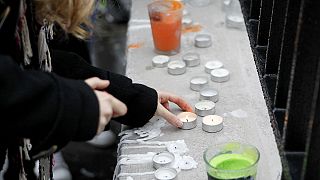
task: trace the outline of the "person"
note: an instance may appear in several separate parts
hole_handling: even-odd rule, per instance
[[[152,116],[157,115],[161,116],[174,126],[181,127],[182,123],[176,116],[169,111],[169,102],[175,103],[186,111],[192,111],[190,105],[180,97],[166,92],[159,92],[145,85],[133,83],[129,78],[90,66],[81,56],[82,51],[77,53],[77,44],[68,44],[62,37],[65,47],[56,48],[50,44],[50,40],[55,38],[59,40],[61,36],[71,35],[80,39],[84,39],[88,36],[89,18],[94,0],[0,0],[0,111],[1,115],[0,138],[0,167],[2,167],[6,154],[8,154],[9,166],[5,179],[32,179],[32,174],[24,171],[29,164],[23,160],[33,160],[45,157],[60,149],[70,141],[86,141],[93,138],[96,134],[102,132],[111,119],[133,127],[139,127],[147,123]]]

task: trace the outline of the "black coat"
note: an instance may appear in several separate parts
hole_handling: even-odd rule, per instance
[[[90,87],[85,84],[83,80],[92,77],[110,80],[110,86],[105,90],[126,104],[128,108],[128,112],[125,116],[113,119],[121,123],[135,127],[142,126],[153,116],[157,107],[158,96],[155,90],[140,84],[133,83],[129,78],[100,69],[91,66],[80,56],[74,52],[51,49],[53,73],[45,73],[38,70],[38,63],[37,58],[33,58],[32,65],[23,70],[18,66],[22,63],[20,50],[16,46],[14,36],[18,14],[20,0],[4,0],[5,4],[0,4],[0,15],[4,6],[11,6],[11,12],[0,31],[0,170],[2,166],[3,154],[5,153],[6,147],[14,139],[22,137],[31,139],[33,143],[32,154],[36,154],[53,146],[56,145],[60,148],[70,141],[84,141],[93,138],[96,133],[97,129],[99,114],[99,107],[97,99]],[[36,36],[37,32],[32,19],[32,9],[28,6],[28,24],[34,53],[37,57],[36,46]],[[76,43],[71,46],[77,47]]]

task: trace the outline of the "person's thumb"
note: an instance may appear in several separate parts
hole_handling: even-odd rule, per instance
[[[86,79],[85,82],[93,89],[101,90],[107,88],[109,86],[110,82],[107,80],[101,80],[100,78],[94,77],[92,78]]]
[[[112,96],[112,101],[113,113],[113,117],[117,117],[125,115],[127,112],[127,106],[122,102],[116,98],[111,95],[109,96]]]

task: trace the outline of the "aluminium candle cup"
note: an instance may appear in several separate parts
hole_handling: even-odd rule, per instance
[[[219,98],[219,94],[218,91],[212,88],[205,88],[201,90],[200,93],[200,100],[207,100],[215,102],[215,103],[218,102]]]
[[[222,0],[222,9],[223,11],[227,11],[229,7],[231,0]]]
[[[212,133],[218,132],[222,130],[223,128],[223,118],[221,116],[213,115],[208,115],[203,118],[202,125],[202,129],[207,132]]]
[[[157,180],[175,180],[177,176],[178,173],[176,169],[172,168],[164,167],[165,168],[160,168],[156,170],[154,174],[156,179]]]
[[[195,128],[197,125],[197,115],[195,113],[189,112],[183,112],[177,115],[177,116],[180,121],[182,121],[183,125],[182,125],[181,129],[187,130]]]
[[[188,10],[184,9],[183,12],[183,16],[189,15],[190,14]]]
[[[152,160],[153,160],[153,166],[156,170],[157,169],[164,167],[169,167],[174,161],[175,158],[173,154],[167,151],[163,151],[165,152],[162,152],[155,154]]]
[[[206,48],[211,46],[212,44],[212,40],[211,35],[207,34],[199,34],[195,36],[195,41],[194,39],[195,43],[194,41],[196,47],[202,48]]]
[[[182,58],[184,62],[185,62],[188,67],[198,66],[200,63],[200,55],[197,53],[189,53],[185,54]]]
[[[227,69],[221,68],[217,69],[215,69],[211,71],[211,80],[215,82],[219,82],[219,83],[228,81],[230,78],[230,73]]]
[[[195,91],[200,91],[200,90],[205,88],[206,87],[207,87],[209,82],[207,77],[201,76],[195,76],[197,77],[193,77],[190,81],[190,88]]]
[[[189,27],[193,24],[193,20],[191,18],[185,17],[182,19],[182,23],[185,27]]]
[[[170,59],[170,57],[168,56],[162,55],[158,55],[154,57],[153,56],[152,63],[154,67],[157,67],[159,68],[166,67]]]
[[[203,100],[195,104],[195,113],[199,116],[203,117],[209,115],[213,115],[215,112],[215,103],[211,101],[205,100]]]
[[[210,74],[212,70],[221,68],[223,67],[223,63],[219,61],[208,61],[205,65],[205,72]]]
[[[186,71],[186,64],[182,61],[172,61],[170,62],[169,62],[167,66],[168,66],[168,73],[173,75],[177,75],[184,74]]]

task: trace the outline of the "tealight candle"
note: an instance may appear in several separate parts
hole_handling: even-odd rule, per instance
[[[153,165],[155,169],[158,169],[162,167],[167,167],[171,165],[174,160],[174,155],[172,153],[168,152],[160,152],[162,153],[157,153],[153,158]]]
[[[231,2],[231,0],[222,0],[222,10],[225,11],[227,10]]]
[[[173,75],[177,75],[184,74],[186,71],[186,64],[184,62],[180,61],[172,61],[168,63],[168,73]]]
[[[189,11],[188,12],[185,8],[183,11],[183,16],[189,15],[190,14]]]
[[[221,68],[223,67],[223,63],[219,61],[210,61],[206,63],[205,66],[205,72],[209,73],[210,74],[212,70]]]
[[[180,121],[182,121],[183,125],[182,125],[181,129],[185,129],[186,130],[195,128],[197,124],[197,115],[191,112],[183,112],[177,115],[177,116]]]
[[[196,104],[195,105],[195,110],[196,114],[203,117],[204,116],[211,115],[215,113],[215,103],[211,101],[206,100],[202,100],[204,101],[201,101]]]
[[[229,71],[223,68],[218,68],[220,69],[215,69],[211,71],[211,80],[215,82],[219,82],[219,83],[228,81],[230,79],[230,75]]]
[[[172,180],[176,179],[177,175],[177,170],[173,169],[175,168],[170,168],[164,167],[166,168],[160,168],[155,171],[155,175],[154,173],[156,179],[159,180]]]
[[[196,66],[200,64],[200,55],[197,53],[188,53],[186,54],[182,57],[182,58],[184,62],[185,62],[188,67],[191,67]]]
[[[199,34],[195,36],[195,46],[201,48],[206,48],[211,46],[212,44],[212,39],[210,35],[208,34]]]
[[[213,115],[208,115],[203,118],[202,124],[202,128],[204,131],[212,133],[213,132],[217,132],[222,130],[223,128],[223,118],[221,116]]]
[[[204,88],[206,89],[202,89],[200,92],[200,100],[207,100],[215,102],[218,102],[219,98],[219,94],[218,91],[214,90],[216,89],[208,88]]]
[[[190,81],[190,88],[195,91],[199,91],[207,86],[209,82],[208,83],[208,79],[207,77],[199,76],[195,76],[197,77],[193,77]]]
[[[185,27],[189,27],[193,24],[193,20],[191,18],[185,17],[182,19],[182,23]]]
[[[154,67],[156,67],[163,68],[161,67],[166,67],[170,59],[170,57],[168,56],[162,55],[158,55],[154,57],[153,56],[152,63]]]

